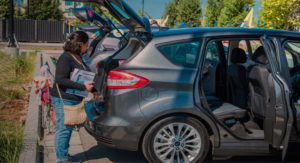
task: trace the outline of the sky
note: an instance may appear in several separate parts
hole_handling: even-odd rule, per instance
[[[170,0],[144,0],[145,4],[145,10],[151,17],[156,18],[161,18],[163,15],[164,10],[165,6]],[[142,9],[142,0],[125,0],[129,5],[137,11],[138,9]],[[260,7],[260,1],[262,0],[257,0],[254,9],[254,17],[257,17],[258,13],[257,15],[258,12],[257,12]],[[202,7],[204,8],[206,3],[206,0],[201,0]]]

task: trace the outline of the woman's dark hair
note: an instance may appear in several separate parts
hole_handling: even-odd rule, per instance
[[[88,42],[89,38],[89,36],[83,31],[75,31],[77,32],[73,32],[67,39],[63,47],[64,51],[79,55],[81,54],[81,44],[84,43]]]

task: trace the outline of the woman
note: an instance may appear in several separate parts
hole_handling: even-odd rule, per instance
[[[68,105],[76,105],[80,103],[83,99],[82,97],[66,93],[66,89],[76,89],[82,91],[91,92],[93,88],[92,81],[81,84],[74,82],[70,79],[71,74],[75,68],[83,70],[89,71],[88,66],[84,64],[80,56],[85,53],[87,49],[88,45],[88,41],[89,37],[85,32],[81,31],[76,31],[70,35],[65,43],[63,48],[64,52],[59,58],[56,66],[55,81],[53,88],[51,91],[51,97],[52,103],[55,109],[56,121],[55,147],[56,151],[57,161],[59,163],[63,163],[68,161],[68,154],[69,142],[72,134],[73,126],[64,126],[64,115],[63,104]],[[62,101],[61,99],[58,91],[60,91],[62,97]],[[57,91],[56,83],[59,86]]]

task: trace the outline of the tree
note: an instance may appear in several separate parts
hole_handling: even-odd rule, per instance
[[[172,0],[174,1],[170,1],[165,7],[164,16],[164,18],[167,18],[169,16],[167,25],[169,26],[173,26],[172,27],[176,25],[176,15],[177,17],[176,8],[176,4],[177,4],[179,0]]]
[[[201,20],[202,12],[199,0],[179,0],[176,6],[176,11],[177,15],[176,17],[176,21],[182,23],[188,23],[188,25],[195,26],[200,24]]]
[[[29,13],[28,17],[29,19],[44,20],[61,20],[63,17],[62,11],[59,8],[60,4],[59,0],[29,0]]]
[[[227,0],[225,1],[224,2],[224,6],[220,13],[220,15],[218,19],[218,25],[221,26],[228,26],[228,24],[229,24],[234,27],[238,27],[243,20],[254,5],[255,4],[255,0]],[[219,11],[214,11],[217,12]]]
[[[8,12],[9,0],[0,0],[0,19],[5,18],[8,16]]]
[[[60,8],[59,8],[61,4],[59,0],[52,0],[52,5],[51,7],[53,12],[52,13],[52,17],[49,19],[53,19],[60,20],[63,18],[63,13]]]
[[[142,10],[140,9],[139,8],[137,12],[139,16],[144,17],[145,16]]]
[[[9,15],[9,9],[8,11],[9,4],[9,0],[0,0],[0,19],[3,19],[8,17]],[[24,12],[24,8],[23,8],[19,6],[15,6],[14,17],[17,18],[21,19],[25,17]]]
[[[168,15],[169,16],[168,21],[168,25],[171,26],[175,26],[177,22],[178,23],[187,23],[188,25],[195,26],[199,24],[200,24],[201,21],[200,21],[202,13],[201,9],[200,2],[199,0],[173,0],[168,3],[165,8],[164,17],[165,19]]]
[[[18,6],[14,8],[16,9],[15,10],[14,17],[18,19],[22,19],[26,18],[25,9],[22,7]]]
[[[300,22],[300,0],[274,0],[270,1],[266,0],[262,0],[262,8],[260,12],[261,27],[265,27],[269,28],[272,27],[278,29],[290,29],[294,27],[299,26]]]
[[[218,17],[219,17],[221,12],[219,12],[223,9],[224,5],[224,0],[207,0],[207,3],[205,9],[205,25],[208,26],[214,26],[217,21],[218,21]]]

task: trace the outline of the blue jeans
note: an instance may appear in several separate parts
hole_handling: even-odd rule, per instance
[[[68,152],[69,144],[72,133],[73,127],[71,126],[65,126],[64,123],[64,116],[63,103],[62,103],[60,98],[55,97],[51,96],[52,104],[54,106],[55,110],[56,127],[55,140],[55,149],[56,151],[57,163],[64,163],[68,161]],[[75,101],[63,99],[64,104],[67,105],[76,105],[80,103],[80,101]]]

